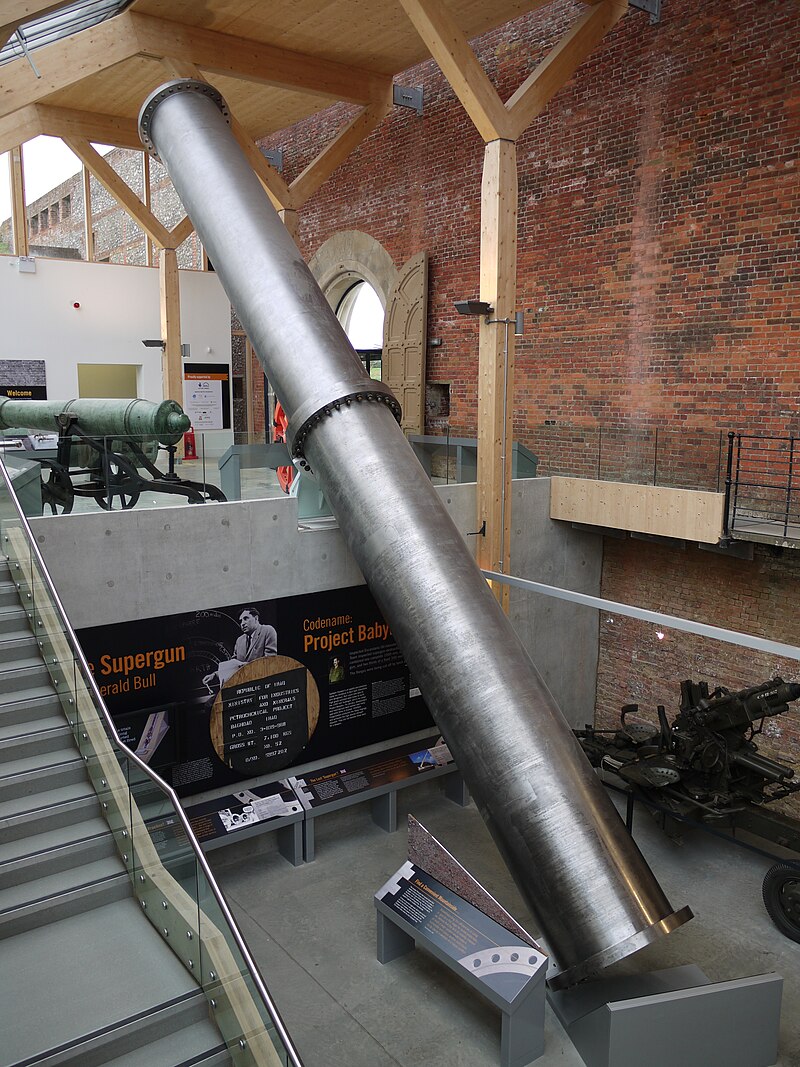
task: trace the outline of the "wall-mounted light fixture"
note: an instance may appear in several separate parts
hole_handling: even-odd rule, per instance
[[[166,342],[160,339],[144,339],[140,342],[147,348],[161,348],[162,352],[166,347]]]
[[[460,301],[456,301],[454,305],[459,314],[470,316],[490,315],[495,309],[487,302],[474,298]]]

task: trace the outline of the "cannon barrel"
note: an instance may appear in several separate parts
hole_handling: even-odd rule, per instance
[[[510,870],[537,919],[559,972],[551,984],[569,986],[662,936],[692,917],[688,907],[675,913],[606,794],[396,422],[397,404],[388,388],[371,380],[226,124],[223,99],[206,82],[181,81],[164,84],[147,99],[139,116],[142,141],[160,156],[289,418],[292,453],[314,470],[347,540]]]
[[[86,398],[64,401],[0,400],[0,431],[23,428],[45,432],[56,432],[60,427],[59,416],[75,416],[78,426],[86,436],[109,437],[129,436],[138,440],[155,439],[165,445],[176,444],[192,424],[177,402],[169,400],[156,403],[142,399],[106,399]]]

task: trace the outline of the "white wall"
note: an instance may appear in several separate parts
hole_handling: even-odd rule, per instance
[[[154,268],[36,258],[36,273],[19,273],[17,257],[0,256],[0,359],[42,359],[46,361],[47,398],[65,400],[77,397],[77,363],[118,363],[139,365],[139,396],[156,402],[163,399],[160,348],[144,349],[141,339],[161,337],[158,269]],[[182,342],[191,345],[191,361],[231,363],[230,305],[216,274],[180,270],[181,320]]]

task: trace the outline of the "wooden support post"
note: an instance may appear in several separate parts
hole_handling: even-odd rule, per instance
[[[24,172],[21,145],[12,149],[9,153],[9,166],[12,206],[12,227],[14,242],[14,251],[17,256],[27,256],[29,252],[29,243],[25,199]]]
[[[159,252],[160,301],[161,307],[161,337],[165,345],[163,355],[163,378],[164,398],[174,400],[183,406],[183,375],[181,345],[179,277],[176,250],[171,248],[161,248]]]
[[[485,318],[480,323],[478,393],[478,457],[477,462],[478,508],[478,526],[486,520],[486,536],[478,539],[478,563],[485,569],[509,571],[511,515],[511,452],[513,418],[514,332],[513,323],[487,322]],[[495,139],[485,146],[481,207],[480,298],[495,308],[488,319],[513,319],[515,314],[518,187],[515,142]],[[495,594],[506,611],[508,607],[508,586],[495,588]]]
[[[289,208],[280,209],[278,213],[288,232],[295,242],[299,244],[298,236],[299,234],[299,214],[297,210]]]
[[[84,222],[86,262],[94,262],[95,258],[95,251],[91,189],[91,178],[90,173],[87,167],[83,164],[82,173],[82,184],[84,199]]]

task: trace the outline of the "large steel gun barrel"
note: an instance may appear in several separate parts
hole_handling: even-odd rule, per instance
[[[64,401],[0,400],[0,430],[23,428],[54,433],[73,419],[86,436],[107,437],[129,436],[137,440],[154,439],[165,445],[176,444],[190,427],[191,422],[177,402],[168,399],[158,403],[140,399],[99,399],[89,398]]]
[[[228,128],[223,101],[212,87],[196,81],[168,82],[148,98],[139,117],[143,142],[161,157],[288,416],[291,452],[316,473],[350,546],[386,618],[496,842],[538,922],[560,973],[551,984],[567,986],[627,955],[688,920],[690,910],[674,911],[625,828],[398,426],[396,399],[383,384],[371,380]]]

